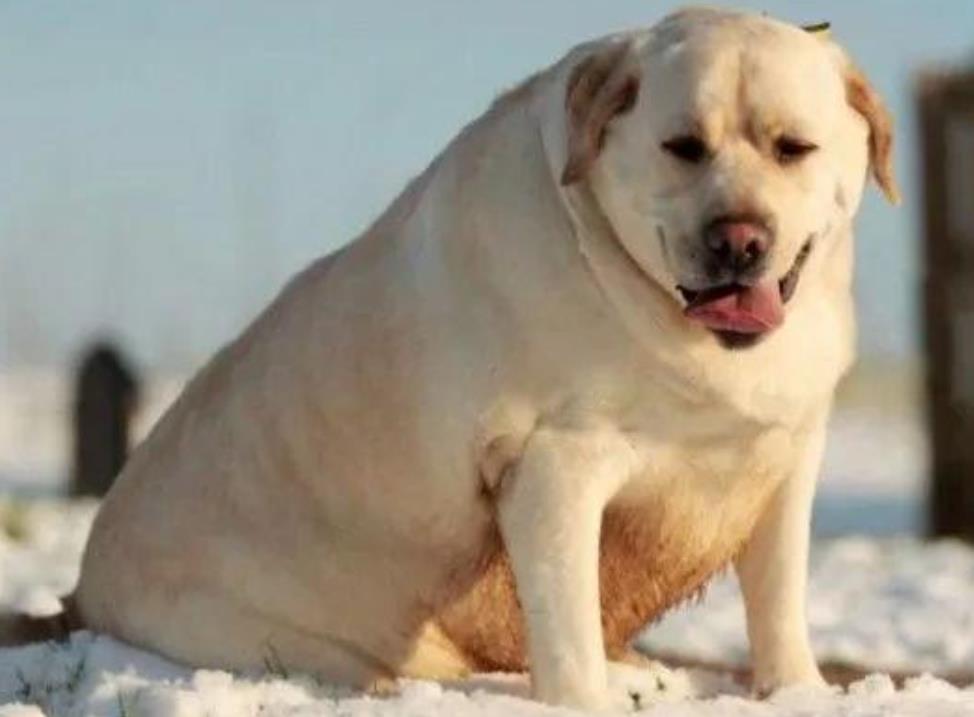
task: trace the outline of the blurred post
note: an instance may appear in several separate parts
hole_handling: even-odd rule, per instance
[[[117,348],[107,343],[99,343],[88,349],[83,355],[77,371],[74,408],[74,457],[70,492],[72,496],[102,496],[108,491],[126,459],[129,445],[129,427],[138,402],[138,386],[136,378]]]
[[[955,536],[974,542],[974,72],[929,74],[921,78],[918,89],[921,129],[925,241],[925,278],[924,295],[929,409],[933,454],[929,526],[932,536]]]

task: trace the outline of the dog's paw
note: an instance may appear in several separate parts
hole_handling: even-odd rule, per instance
[[[640,711],[658,703],[679,701],[693,696],[693,690],[687,675],[684,671],[672,670],[657,662],[647,660],[642,667],[620,662],[609,662],[608,667],[608,684],[609,698],[612,708],[624,711]]]

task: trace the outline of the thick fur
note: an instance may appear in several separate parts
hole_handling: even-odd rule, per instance
[[[251,327],[202,370],[132,458],[98,514],[84,559],[76,605],[86,625],[196,665],[249,669],[274,661],[358,686],[399,675],[447,678],[480,668],[531,668],[535,696],[548,702],[595,708],[624,703],[616,660],[639,628],[699,589],[711,574],[733,560],[742,579],[758,689],[821,679],[809,650],[804,621],[804,575],[812,495],[832,392],[852,359],[851,226],[870,161],[884,188],[891,188],[888,117],[838,47],[785,24],[753,15],[700,10],[678,13],[650,30],[617,35],[581,46],[498,102],[464,131],[361,238],[303,271]],[[771,217],[776,236],[767,271],[784,276],[809,237],[815,242],[783,325],[753,348],[733,352],[684,315],[677,285],[696,281],[699,227],[715,213],[748,210]],[[659,148],[666,136],[691,130],[705,135],[715,153],[704,166],[687,167]],[[803,133],[820,147],[797,167],[779,167],[768,148],[780,131]]]

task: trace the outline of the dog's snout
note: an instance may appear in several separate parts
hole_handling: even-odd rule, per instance
[[[704,241],[708,254],[716,269],[733,272],[737,274],[754,270],[762,265],[772,243],[772,232],[765,222],[750,218],[721,217],[711,222],[704,231]]]

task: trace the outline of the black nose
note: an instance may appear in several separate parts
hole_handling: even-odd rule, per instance
[[[772,241],[772,233],[766,224],[758,220],[733,218],[718,218],[707,226],[704,237],[704,243],[713,267],[719,272],[729,271],[736,275],[753,271],[762,267]]]

